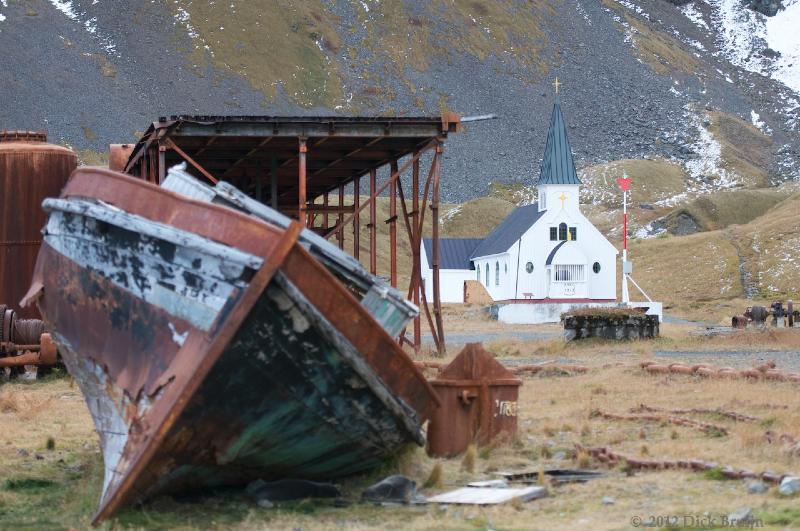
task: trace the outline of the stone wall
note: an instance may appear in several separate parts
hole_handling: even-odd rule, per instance
[[[659,336],[659,320],[657,315],[634,315],[565,315],[563,319],[565,339],[569,340],[584,339],[594,337],[619,340],[626,339],[649,339]]]

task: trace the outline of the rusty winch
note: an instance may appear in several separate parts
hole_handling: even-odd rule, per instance
[[[16,312],[11,308],[5,305],[0,305],[0,369],[11,368],[11,377],[24,370],[24,365],[49,366],[56,365],[58,358],[57,346],[46,329],[43,321],[36,319],[17,319]]]

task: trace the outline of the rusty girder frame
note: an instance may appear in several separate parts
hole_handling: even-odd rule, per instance
[[[308,198],[306,193],[307,173],[307,158],[310,147],[305,137],[298,137],[298,209],[292,212],[301,224],[309,228],[315,228],[316,214],[322,214],[321,230],[326,238],[336,237],[338,246],[344,250],[344,226],[353,225],[353,257],[360,259],[360,213],[369,205],[369,271],[377,275],[377,216],[376,199],[388,189],[390,217],[384,222],[389,225],[390,253],[390,284],[398,288],[397,255],[397,200],[399,196],[406,233],[412,250],[412,267],[407,296],[424,314],[438,354],[442,356],[446,353],[441,307],[439,273],[439,218],[441,163],[443,152],[443,138],[434,139],[417,151],[400,166],[397,159],[387,160],[390,170],[390,178],[380,186],[377,186],[377,172],[380,166],[369,169],[367,173],[353,179],[353,204],[344,205],[344,184],[338,187],[338,205],[330,205],[329,192],[323,194],[323,204],[314,204],[314,198]],[[162,182],[166,172],[165,151],[172,150],[213,184],[220,181],[199,163],[160,131],[159,136],[139,163],[139,177],[150,182]],[[432,272],[433,312],[430,307],[421,278],[421,247],[426,208],[430,199],[432,238],[431,268]],[[411,344],[416,352],[420,351],[422,343],[422,318],[420,314],[413,322],[413,338],[408,340],[405,329],[399,337],[400,344]],[[420,197],[420,158],[428,152],[433,152],[433,159]],[[411,193],[411,210],[409,210],[403,189],[401,176],[411,168]],[[271,165],[271,207],[276,208],[275,160]],[[369,175],[369,196],[362,201],[360,179]],[[329,213],[337,216],[335,226],[329,227]],[[261,189],[259,180],[257,190]]]

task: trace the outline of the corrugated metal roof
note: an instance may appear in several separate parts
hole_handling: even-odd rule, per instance
[[[475,250],[470,257],[472,258],[496,254],[505,252],[532,226],[533,226],[544,213],[544,211],[540,212],[538,208],[538,203],[519,207],[512,211],[506,219],[488,236],[483,241]]]
[[[440,269],[471,269],[470,255],[483,240],[474,238],[440,238]],[[424,238],[423,243],[428,262],[430,265],[432,260],[432,240],[429,238]]]
[[[570,144],[567,135],[565,123],[561,110],[560,99],[556,98],[552,115],[539,177],[537,184],[581,184],[576,172]]]

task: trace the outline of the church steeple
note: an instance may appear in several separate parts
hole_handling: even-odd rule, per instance
[[[566,130],[565,121],[561,111],[561,104],[557,92],[554,105],[538,182],[537,186],[552,184],[580,185],[581,183],[576,172],[571,149]],[[560,84],[556,79],[556,92]]]

